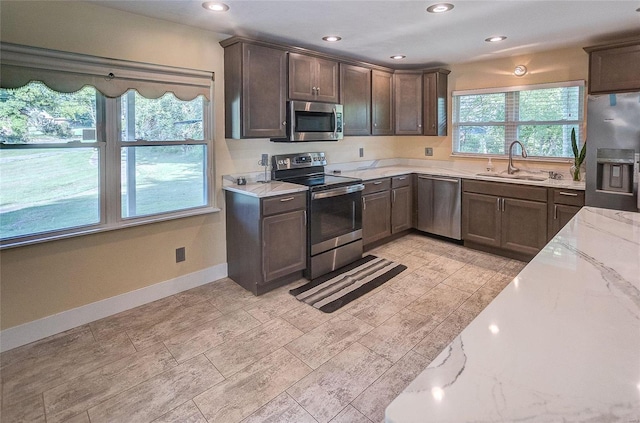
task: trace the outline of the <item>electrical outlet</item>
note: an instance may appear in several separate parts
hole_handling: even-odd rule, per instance
[[[185,261],[186,259],[186,254],[185,247],[180,247],[176,249],[176,263]]]
[[[433,156],[433,148],[429,147],[426,147],[425,150],[425,156]]]
[[[260,166],[268,166],[268,154],[264,153],[261,154]]]
[[[362,157],[360,158],[364,157],[364,148],[360,147],[362,148],[359,148],[359,157]]]

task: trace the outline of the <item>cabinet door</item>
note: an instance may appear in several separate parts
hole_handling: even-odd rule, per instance
[[[286,106],[287,56],[286,51],[248,44],[243,44],[242,82],[242,117],[231,117],[237,119],[242,119],[242,138],[256,138],[285,137]]]
[[[393,84],[392,82],[393,74],[388,72],[373,70],[372,75],[372,135],[393,135]]]
[[[295,53],[289,53],[289,98],[293,100],[315,101],[316,85],[316,59],[312,57]]]
[[[463,240],[485,245],[498,247],[500,246],[501,198],[496,196],[482,194],[470,193],[462,193],[462,208]]]
[[[371,70],[367,68],[342,64],[340,66],[340,96],[344,109],[343,119],[344,125],[344,135],[371,135]]]
[[[423,107],[424,113],[423,117],[424,125],[424,135],[437,136],[447,136],[447,74],[443,71],[432,71],[424,74],[423,86]]]
[[[549,232],[548,239],[553,238],[571,219],[582,207],[576,206],[557,204],[553,204],[553,213],[551,217],[551,223],[549,226]]]
[[[391,212],[390,191],[383,191],[362,196],[362,220],[363,244],[366,245],[378,240],[385,238],[391,234]]]
[[[590,57],[589,94],[634,91],[640,90],[640,74],[638,71],[640,64],[640,44],[635,45],[592,51]]]
[[[315,101],[335,103],[339,103],[339,64],[335,61],[323,59],[316,59],[316,79],[315,83],[316,89]]]
[[[532,255],[536,254],[543,248],[547,241],[547,203],[509,198],[504,198],[502,208],[501,239],[501,247],[509,250]]]
[[[264,283],[306,268],[306,212],[302,210],[280,214],[263,218],[262,226],[263,248],[262,254],[263,258],[263,267]]]
[[[404,186],[406,187],[397,188],[392,190],[392,209],[391,218],[392,233],[396,233],[408,229],[412,228],[412,215],[413,211],[412,202],[412,191],[411,186]]]
[[[395,133],[398,135],[420,135],[423,133],[422,124],[422,73],[410,74],[395,74],[394,77],[395,96],[394,100],[395,104]]]

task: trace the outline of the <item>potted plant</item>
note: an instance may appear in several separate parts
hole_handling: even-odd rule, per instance
[[[570,169],[573,181],[580,181],[581,179],[580,169],[586,155],[586,141],[582,146],[579,152],[576,139],[575,128],[572,128],[571,135],[571,140],[572,148],[574,156],[574,160],[573,164]]]

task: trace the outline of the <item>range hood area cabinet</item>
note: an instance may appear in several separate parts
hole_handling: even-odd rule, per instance
[[[225,96],[225,137],[238,139],[245,138],[284,138],[286,134],[286,121],[287,51],[263,45],[241,42],[226,45],[222,42],[224,48]]]
[[[420,71],[396,71],[394,75],[395,117],[395,135],[404,135],[447,136],[447,94],[448,86],[447,81],[450,70],[440,69]]]
[[[589,55],[589,94],[597,94],[630,92],[640,91],[640,39],[620,41],[619,43],[587,47],[584,49]]]
[[[339,63],[336,61],[314,57],[313,56],[290,52],[289,57],[289,100],[313,101],[333,103],[339,103]]]

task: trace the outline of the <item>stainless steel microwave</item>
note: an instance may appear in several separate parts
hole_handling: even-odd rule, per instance
[[[278,142],[330,141],[335,141],[343,139],[343,106],[339,104],[312,102],[296,101],[287,101],[286,138],[272,138],[271,141]]]

